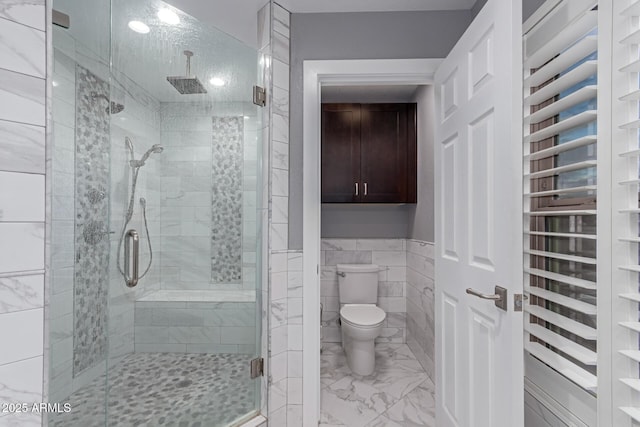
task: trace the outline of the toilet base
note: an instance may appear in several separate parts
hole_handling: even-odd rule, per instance
[[[371,375],[374,371],[375,367],[375,340],[357,341],[343,336],[343,345],[346,355],[348,365],[352,372],[358,375],[365,376]]]

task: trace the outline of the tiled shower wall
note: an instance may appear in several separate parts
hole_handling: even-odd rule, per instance
[[[406,243],[405,239],[321,239],[321,298],[323,305],[323,319],[322,338],[323,342],[341,342],[341,330],[338,323],[339,317],[339,296],[338,287],[337,264],[376,264],[380,267],[378,287],[378,298],[377,305],[386,312],[386,316],[381,333],[375,342],[400,343],[405,343],[406,335],[406,287],[407,263]]]
[[[289,38],[290,13],[272,0],[258,13],[258,31],[260,51],[265,68],[264,86],[267,90],[267,106],[263,111],[263,122],[270,124],[265,129],[264,141],[269,141],[263,156],[269,166],[265,169],[264,182],[268,184],[268,195],[262,207],[263,222],[268,228],[268,237],[263,248],[270,256],[263,272],[267,288],[263,290],[263,354],[266,364],[266,380],[263,384],[263,396],[268,396],[268,410],[263,399],[262,411],[268,415],[270,425],[298,427],[302,422],[302,251],[288,251],[288,211],[289,191],[288,184],[289,162],[289,74],[290,52]]]
[[[161,183],[161,208],[153,217],[161,222],[158,258],[162,267],[161,288],[171,290],[255,289],[257,229],[256,225],[257,183],[257,131],[253,105],[241,103],[217,103],[215,107],[189,103],[162,103],[162,144],[165,149],[160,155],[161,171],[157,178]],[[218,127],[224,120],[235,123],[234,135],[227,129],[223,140],[214,140],[214,126]],[[232,166],[226,163],[220,168],[219,156],[236,163]],[[220,146],[234,140],[236,147]],[[221,259],[219,250],[232,258]],[[241,175],[227,175],[230,171],[241,171]],[[241,209],[241,215],[236,215],[237,209]]]
[[[41,402],[43,398],[43,342],[44,338],[43,323],[45,299],[44,284],[45,252],[45,181],[46,77],[45,0],[26,1],[0,1],[0,108],[0,333],[3,343],[0,353],[0,402]],[[42,416],[36,413],[18,414],[0,413],[0,425],[40,426]]]
[[[435,354],[434,350],[435,340],[435,312],[434,286],[435,272],[434,247],[433,243],[417,240],[407,240],[406,244],[407,250],[407,344],[430,377],[435,381],[435,372],[434,368]]]

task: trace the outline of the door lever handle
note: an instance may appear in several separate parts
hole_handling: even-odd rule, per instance
[[[467,288],[465,293],[476,296],[482,299],[493,300],[500,300],[501,296],[499,294],[487,295],[489,294],[484,294],[471,288]]]
[[[466,293],[483,299],[489,300],[493,300],[496,306],[497,307],[507,312],[507,289],[499,286],[495,286],[495,294],[484,294],[471,288],[466,288]]]

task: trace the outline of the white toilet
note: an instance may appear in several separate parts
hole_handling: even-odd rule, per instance
[[[348,364],[351,370],[356,374],[365,376],[373,373],[375,365],[375,354],[374,347],[375,339],[380,335],[386,314],[381,308],[377,307],[378,278],[379,266],[374,264],[338,264],[337,269],[339,288],[340,313],[342,337],[342,344],[346,354]]]

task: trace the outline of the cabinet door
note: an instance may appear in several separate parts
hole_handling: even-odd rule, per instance
[[[408,203],[415,202],[415,152],[416,148],[415,131],[415,104],[363,104],[361,115],[361,166],[362,202],[379,203]]]
[[[321,130],[322,145],[321,154],[321,173],[322,203],[358,202],[362,193],[360,186],[360,158],[361,154],[360,141],[360,132],[361,110],[360,104],[322,104]]]

